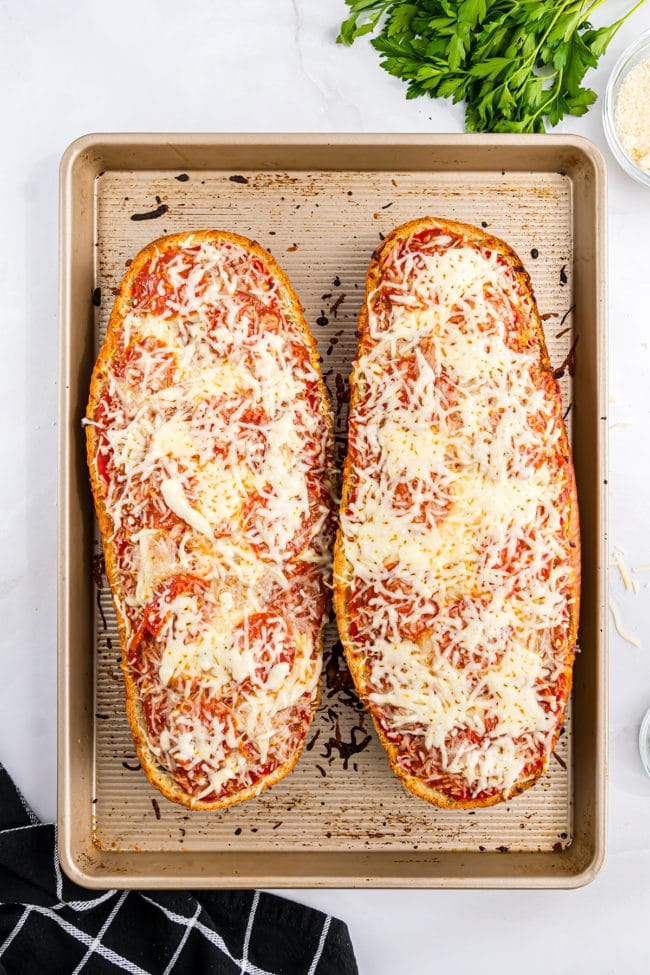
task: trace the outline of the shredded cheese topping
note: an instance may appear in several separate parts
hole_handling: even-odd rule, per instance
[[[350,416],[350,472],[348,498],[341,515],[353,648],[364,676],[368,700],[388,740],[396,744],[402,769],[457,798],[467,799],[507,792],[546,764],[563,712],[572,647],[567,646],[575,577],[571,567],[568,510],[572,475],[557,383],[539,367],[540,351],[533,323],[531,302],[508,263],[495,251],[478,247],[461,237],[433,229],[397,244],[383,257],[381,281],[367,297],[368,320],[353,373],[357,394]]]
[[[194,799],[211,801],[253,785],[292,759],[306,732],[320,674],[319,636],[324,620],[332,525],[331,448],[321,380],[302,332],[287,313],[289,298],[261,260],[234,243],[189,236],[170,249],[163,248],[140,270],[133,283],[131,307],[123,321],[100,395],[89,416],[96,443],[95,472],[112,528],[111,546],[117,558],[115,595],[128,632],[128,661],[143,705],[150,746],[157,760]]]

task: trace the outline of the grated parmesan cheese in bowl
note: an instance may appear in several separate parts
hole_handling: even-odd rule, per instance
[[[622,54],[613,71],[606,90],[603,105],[603,118],[605,133],[612,151],[623,168],[636,180],[650,187],[650,31],[646,31]]]
[[[625,152],[641,169],[650,174],[650,56],[633,67],[622,81],[616,102],[614,112],[615,127],[621,144]]]

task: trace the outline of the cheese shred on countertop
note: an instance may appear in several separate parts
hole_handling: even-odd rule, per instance
[[[640,640],[625,630],[622,623],[619,610],[615,603],[610,598],[609,606],[617,633],[624,641],[635,647],[640,648],[642,644]]]

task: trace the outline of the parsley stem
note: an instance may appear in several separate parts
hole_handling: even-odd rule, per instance
[[[638,2],[621,18],[615,24],[616,29],[622,25],[634,12],[646,2],[646,0],[638,0]]]
[[[592,12],[600,6],[605,0],[596,0],[585,10],[581,19],[581,23],[585,21],[590,16]]]
[[[614,34],[624,22],[640,7],[647,1],[645,0],[637,0],[639,1],[617,21],[611,25],[612,31]],[[605,0],[595,0],[587,9],[581,21],[581,23],[589,17],[593,11],[599,7]]]
[[[522,71],[526,69],[530,72],[536,63],[540,52],[547,38],[560,17],[571,4],[565,0],[565,2],[561,3],[550,24],[541,38],[536,48],[520,66],[516,71]],[[511,79],[507,78],[494,89],[495,93],[500,91]],[[603,0],[597,0],[597,2],[603,2]]]
[[[530,126],[532,131],[532,124],[541,114],[543,117],[546,113],[546,109],[550,106],[560,93],[564,72],[561,68],[557,73],[557,79],[555,85],[550,90],[550,96],[530,118]]]
[[[559,18],[570,4],[568,3],[563,3],[560,6],[549,26],[544,34],[543,34],[539,43],[533,54],[528,59],[532,67],[537,61],[537,59],[540,52],[549,35],[555,26]],[[602,0],[598,0],[598,2],[602,2]]]

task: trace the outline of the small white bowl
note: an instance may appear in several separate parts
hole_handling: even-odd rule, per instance
[[[605,134],[611,150],[619,163],[626,172],[641,184],[650,187],[650,174],[643,170],[627,155],[620,142],[614,120],[616,104],[621,83],[633,67],[650,57],[650,30],[646,30],[623,52],[616,64],[609,79],[605,92],[603,102],[603,123]]]

